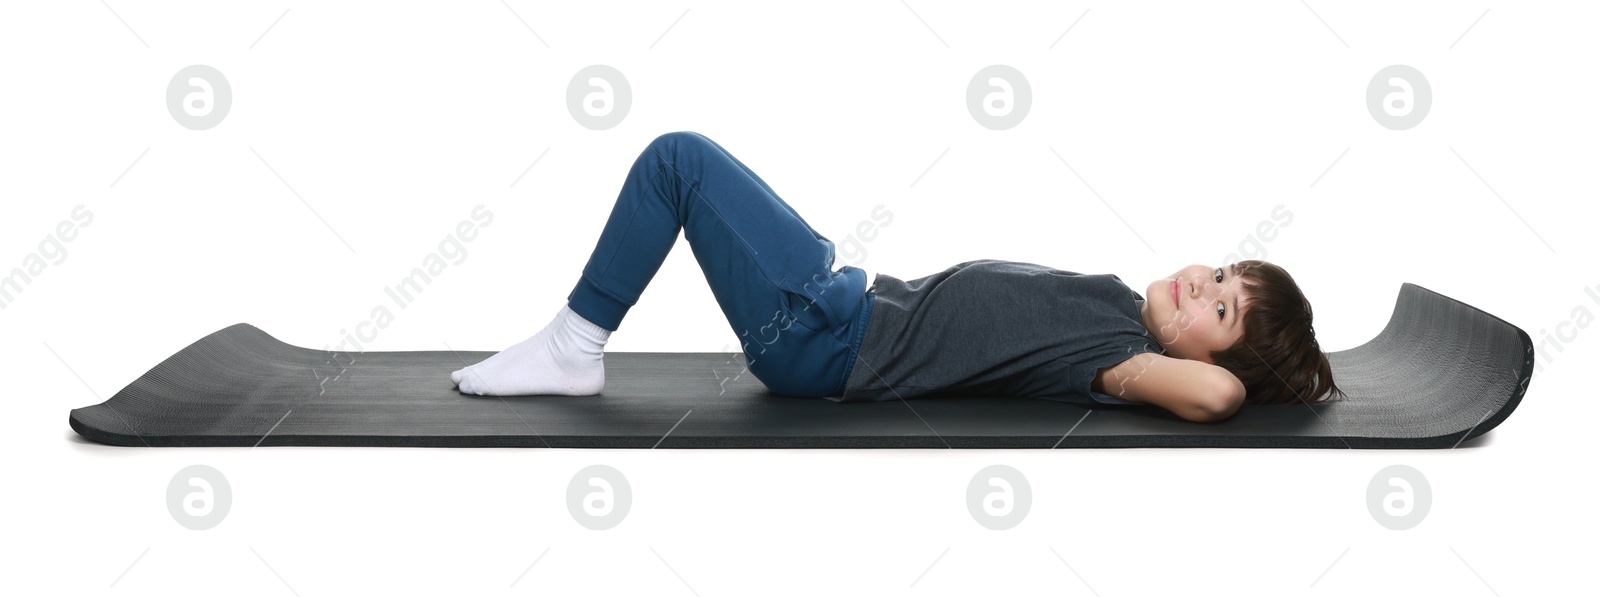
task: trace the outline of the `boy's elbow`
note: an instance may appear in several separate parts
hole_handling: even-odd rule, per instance
[[[1208,398],[1201,402],[1206,406],[1200,409],[1199,416],[1193,420],[1199,422],[1219,422],[1232,417],[1242,405],[1246,394],[1246,390],[1242,382],[1230,372],[1224,369],[1218,368],[1218,374],[1208,393]]]

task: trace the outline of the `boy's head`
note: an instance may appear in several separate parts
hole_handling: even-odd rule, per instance
[[[1280,404],[1300,401],[1315,402],[1342,392],[1333,383],[1330,367],[1314,336],[1311,306],[1288,273],[1279,266],[1260,260],[1248,260],[1221,267],[1192,264],[1167,278],[1154,281],[1148,286],[1142,314],[1146,328],[1154,335],[1168,356],[1211,363],[1225,368],[1239,378],[1247,390],[1247,404]]]

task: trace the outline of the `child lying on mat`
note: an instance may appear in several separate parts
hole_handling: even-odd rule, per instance
[[[1242,404],[1317,402],[1341,393],[1314,335],[1311,306],[1285,269],[1257,259],[1221,266],[1193,265],[1150,283],[1141,296],[1112,275],[1086,275],[1028,263],[983,259],[958,264],[938,273],[908,281],[879,273],[868,288],[865,270],[848,265],[833,271],[834,243],[815,231],[752,171],[715,142],[692,131],[657,136],[634,162],[597,244],[564,307],[537,334],[451,376],[461,392],[479,395],[593,395],[604,387],[603,346],[664,261],[681,230],[744,351],[747,369],[775,393],[843,401],[891,400],[945,394],[1033,397],[1090,404],[1154,404],[1190,421],[1211,422],[1230,418]]]

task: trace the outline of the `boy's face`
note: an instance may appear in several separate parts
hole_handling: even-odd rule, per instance
[[[1242,309],[1246,308],[1247,297],[1242,294],[1241,282],[1232,265],[1221,267],[1196,264],[1184,268],[1169,277],[1152,281],[1144,294],[1146,298],[1141,310],[1144,326],[1163,347],[1167,356],[1211,363],[1210,352],[1225,349],[1237,343],[1243,336]]]

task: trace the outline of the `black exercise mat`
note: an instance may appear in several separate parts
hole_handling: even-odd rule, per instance
[[[1214,424],[1193,423],[1150,405],[1084,406],[1040,399],[1003,397],[945,397],[853,403],[775,395],[743,369],[740,353],[606,353],[606,387],[601,395],[486,397],[461,394],[448,374],[495,353],[436,351],[341,353],[290,346],[243,322],[208,335],[162,362],[102,404],[71,410],[70,427],[92,441],[121,446],[350,446],[716,448],[997,448],[1148,447],[1449,448],[1500,425],[1522,399],[1533,371],[1533,344],[1524,330],[1463,303],[1409,283],[1402,286],[1391,321],[1376,338],[1358,347],[1329,354],[1336,380],[1350,398],[1321,404],[1245,405],[1233,418]]]

